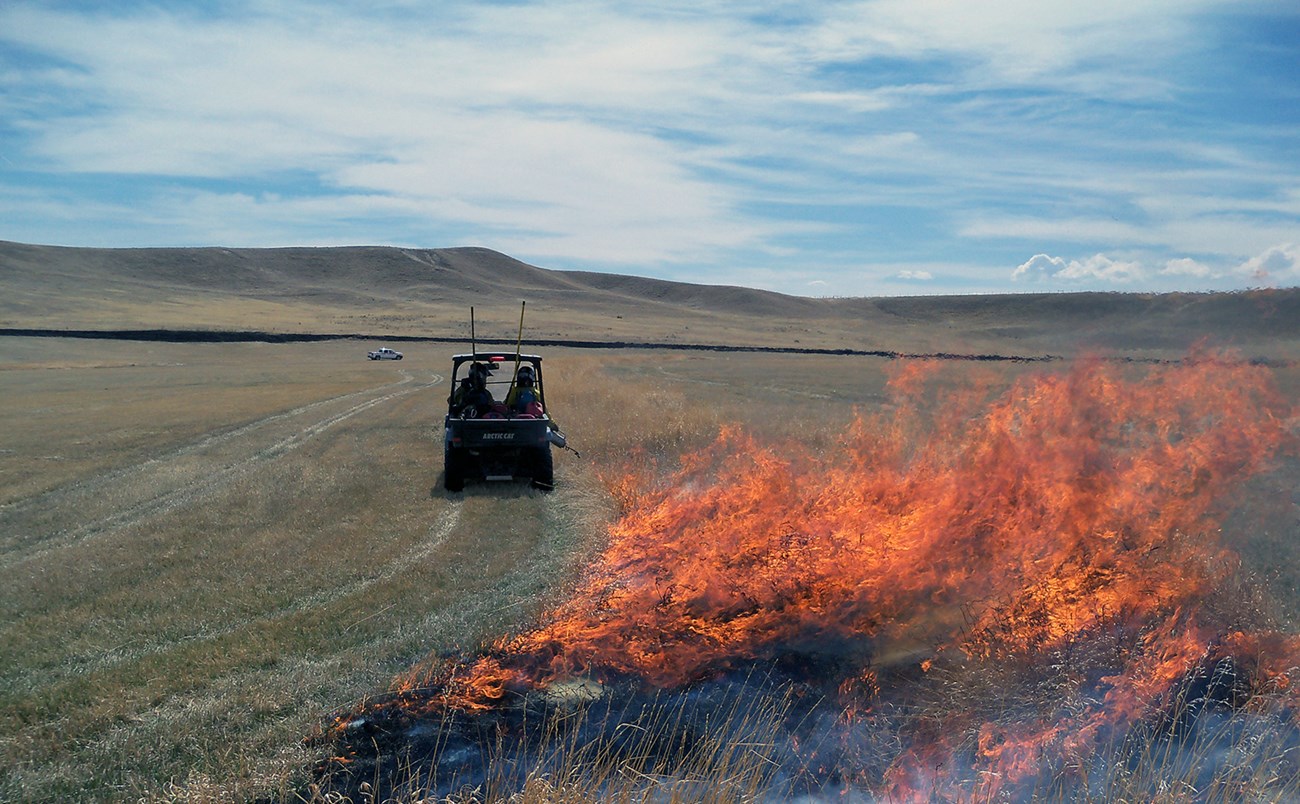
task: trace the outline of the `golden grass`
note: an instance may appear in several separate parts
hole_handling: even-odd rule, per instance
[[[288,791],[310,758],[298,744],[327,712],[368,695],[434,646],[472,645],[526,618],[538,599],[564,580],[575,554],[591,537],[603,512],[583,476],[550,498],[517,489],[493,489],[453,499],[439,490],[440,450],[441,357],[378,366],[364,360],[364,346],[345,344],[318,350],[294,347],[267,350],[256,365],[230,358],[230,348],[154,347],[155,359],[172,366],[179,399],[158,401],[143,416],[127,403],[166,392],[167,381],[156,379],[142,392],[129,366],[123,379],[100,379],[111,368],[12,368],[0,378],[25,385],[12,400],[33,406],[76,389],[76,374],[95,405],[60,404],[60,415],[36,419],[13,453],[34,446],[60,452],[81,441],[94,445],[86,460],[69,469],[53,462],[37,463],[24,494],[0,511],[0,583],[4,584],[0,638],[0,798],[7,800],[109,800],[141,796],[234,798]],[[101,430],[135,429],[150,419],[158,425],[128,438],[101,440]],[[55,358],[45,341],[41,354],[68,365],[86,359],[69,348]],[[136,345],[118,344],[112,364],[121,365]],[[16,422],[25,411],[17,405],[4,413]]]
[[[709,443],[720,421],[743,420],[758,430],[827,443],[855,408],[880,406],[892,364],[862,359],[745,355],[617,354],[546,350],[550,408],[583,457],[556,452],[558,491],[547,496],[518,487],[473,487],[461,496],[441,491],[441,421],[450,348],[411,346],[401,364],[369,364],[366,343],[186,345],[7,339],[0,342],[0,494],[0,780],[0,800],[99,800],[210,801],[311,798],[307,773],[320,750],[301,743],[327,716],[371,696],[432,650],[466,649],[526,625],[542,605],[563,593],[617,508],[605,481],[633,461],[649,467]],[[479,800],[582,801],[613,791],[625,799],[699,800],[698,778],[739,779],[728,801],[752,800],[763,788],[767,764],[723,741],[681,767],[642,769],[636,777],[552,732],[559,755],[519,790],[481,790]],[[1150,789],[1129,778],[1134,747],[1117,756],[1107,790],[1141,799]],[[1011,381],[1022,366],[969,366],[992,386]],[[781,704],[768,700],[752,712],[736,712],[737,723],[764,722]]]
[[[0,338],[0,393],[7,403],[0,407],[0,433],[5,434],[0,454],[0,505],[116,467],[142,463],[172,450],[293,408],[301,401],[310,404],[372,387],[377,374],[358,371],[341,349],[319,357],[306,350],[258,344],[217,345],[128,343],[65,339],[56,340]],[[286,371],[286,362],[293,363],[298,369]],[[363,348],[349,343],[349,352]]]

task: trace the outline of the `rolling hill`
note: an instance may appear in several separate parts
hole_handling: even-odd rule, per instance
[[[468,308],[474,305],[480,337],[513,337],[518,328],[518,301],[529,302],[527,332],[531,337],[833,348],[1022,353],[1076,353],[1083,350],[1118,351],[1147,355],[1183,350],[1198,342],[1236,347],[1253,355],[1275,358],[1300,354],[1300,288],[1229,293],[1126,294],[1120,293],[1067,293],[828,299],[797,297],[748,288],[691,284],[612,274],[547,270],[482,247],[411,249],[389,247],[93,249],[0,242],[0,328],[97,329],[169,328],[453,337],[468,335]]]

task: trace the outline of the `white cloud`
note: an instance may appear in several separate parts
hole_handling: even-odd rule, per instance
[[[1082,261],[1065,259],[1044,254],[1037,254],[1014,270],[1011,278],[1017,281],[1022,280],[1039,281],[1060,280],[1077,283],[1084,282],[1127,283],[1143,278],[1144,272],[1141,265],[1136,262],[1114,260],[1103,254],[1097,254]]]
[[[1027,279],[1037,281],[1053,278],[1065,270],[1067,263],[1063,258],[1050,256],[1045,254],[1036,254],[1027,261],[1016,268],[1012,275],[1013,280]]]
[[[1190,258],[1169,259],[1155,274],[1159,277],[1176,280],[1190,279],[1217,282],[1231,276],[1256,284],[1287,285],[1300,283],[1300,245],[1286,243],[1268,249],[1229,268],[1225,266],[1218,268]],[[1127,284],[1145,279],[1148,273],[1139,261],[1116,261],[1101,253],[1080,261],[1040,253],[1018,266],[1012,273],[1013,280],[1043,282]]]
[[[1262,253],[1247,260],[1238,267],[1237,271],[1252,281],[1275,285],[1282,284],[1300,283],[1300,247],[1293,243],[1286,243],[1268,249]]]
[[[958,230],[961,235],[968,237],[1024,240],[1046,244],[1101,244],[1114,249],[1139,249],[1150,252],[1189,252],[1220,257],[1224,263],[1261,250],[1271,243],[1287,242],[1300,226],[1281,219],[1284,214],[1269,207],[1260,218],[1252,218],[1235,209],[1237,201],[1220,197],[1188,215],[1169,208],[1143,222],[1117,220],[1112,218],[1063,218],[980,215],[971,219]],[[1166,265],[1159,273],[1170,276],[1180,272],[1190,276],[1203,276],[1186,270],[1188,266],[1174,265],[1172,271],[1167,263],[1178,263],[1177,258],[1162,256],[1151,262]]]
[[[893,160],[906,156],[909,152],[916,153],[922,145],[920,136],[916,132],[906,131],[860,137],[846,140],[843,147],[844,153]]]
[[[834,7],[811,40],[826,59],[845,59],[869,56],[920,57],[956,55],[968,64],[971,74],[996,82],[1022,82],[1050,80],[1099,89],[1101,84],[1113,91],[1123,86],[1142,94],[1165,91],[1142,73],[1123,68],[1155,51],[1172,51],[1185,42],[1186,15],[1213,4],[1210,0],[1149,0],[1139,3],[1117,0],[1080,3],[1069,0],[1004,0],[998,3],[959,3],[948,0],[863,0]]]
[[[792,100],[831,107],[836,107],[853,112],[861,112],[882,111],[896,104],[887,92],[864,92],[824,91],[799,92],[792,96]]]
[[[1167,261],[1158,273],[1163,276],[1206,278],[1212,275],[1211,268],[1195,260],[1188,258],[1180,258]]]
[[[23,6],[0,13],[8,37],[85,67],[68,81],[100,98],[103,109],[83,113],[72,125],[62,116],[43,122],[33,150],[63,171],[240,180],[301,171],[358,198],[385,194],[395,204],[505,235],[496,241],[540,255],[631,263],[703,258],[717,250],[760,245],[776,231],[738,214],[737,192],[726,184],[697,178],[697,170],[711,159],[700,146],[651,134],[642,123],[663,114],[680,115],[748,80],[743,70],[713,81],[715,66],[745,42],[713,26],[658,20],[651,24],[590,3],[466,10],[455,25],[399,28],[319,9],[261,14],[246,20],[188,19],[157,12],[120,16],[79,16]],[[234,197],[222,207],[234,215],[249,205]]]
[[[933,279],[932,273],[925,270],[918,270],[906,269],[896,273],[896,278],[909,281],[929,281]]]

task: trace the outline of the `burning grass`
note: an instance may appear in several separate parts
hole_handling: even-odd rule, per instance
[[[557,710],[547,692],[575,685],[595,691],[586,705],[611,727],[587,733],[596,744],[640,723],[628,706],[651,698],[672,709],[728,696],[734,684],[768,708],[780,746],[762,794],[829,793],[905,800],[1125,796],[1199,800],[1250,795],[1272,798],[1297,793],[1295,705],[1300,640],[1227,591],[1256,586],[1219,531],[1252,477],[1271,471],[1296,450],[1296,411],[1274,391],[1268,370],[1211,354],[1195,354],[1179,364],[1144,369],[1085,360],[1063,372],[1028,375],[1002,391],[980,386],[940,390],[929,364],[910,364],[891,379],[892,413],[858,416],[830,450],[762,439],[733,426],[662,479],[637,467],[608,480],[620,508],[604,550],[568,598],[543,615],[538,625],[462,660],[435,656],[396,680],[393,694],[341,719],[334,734],[342,753],[320,788],[348,791],[360,769],[380,767],[370,746],[399,746],[411,734],[452,717],[486,731],[439,743],[406,761],[448,771],[447,749],[526,739]],[[599,776],[587,780],[589,790],[624,789]],[[426,777],[415,787],[422,796],[440,789]],[[768,679],[760,691],[746,685],[756,672]],[[658,741],[671,744],[678,730],[666,725]],[[533,753],[534,768],[554,768]],[[480,759],[455,766],[469,774]]]

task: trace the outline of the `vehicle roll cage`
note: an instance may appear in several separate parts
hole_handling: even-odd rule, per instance
[[[469,366],[476,362],[485,364],[493,369],[487,381],[487,387],[497,402],[504,402],[514,383],[516,368],[516,355],[503,351],[481,352],[453,355],[453,375],[451,385],[454,393],[464,378],[468,376]],[[541,355],[521,354],[517,358],[519,367],[526,365],[533,367],[535,378],[535,386],[538,399],[541,404],[544,412],[546,408]],[[513,413],[506,413],[508,417],[513,417]]]

